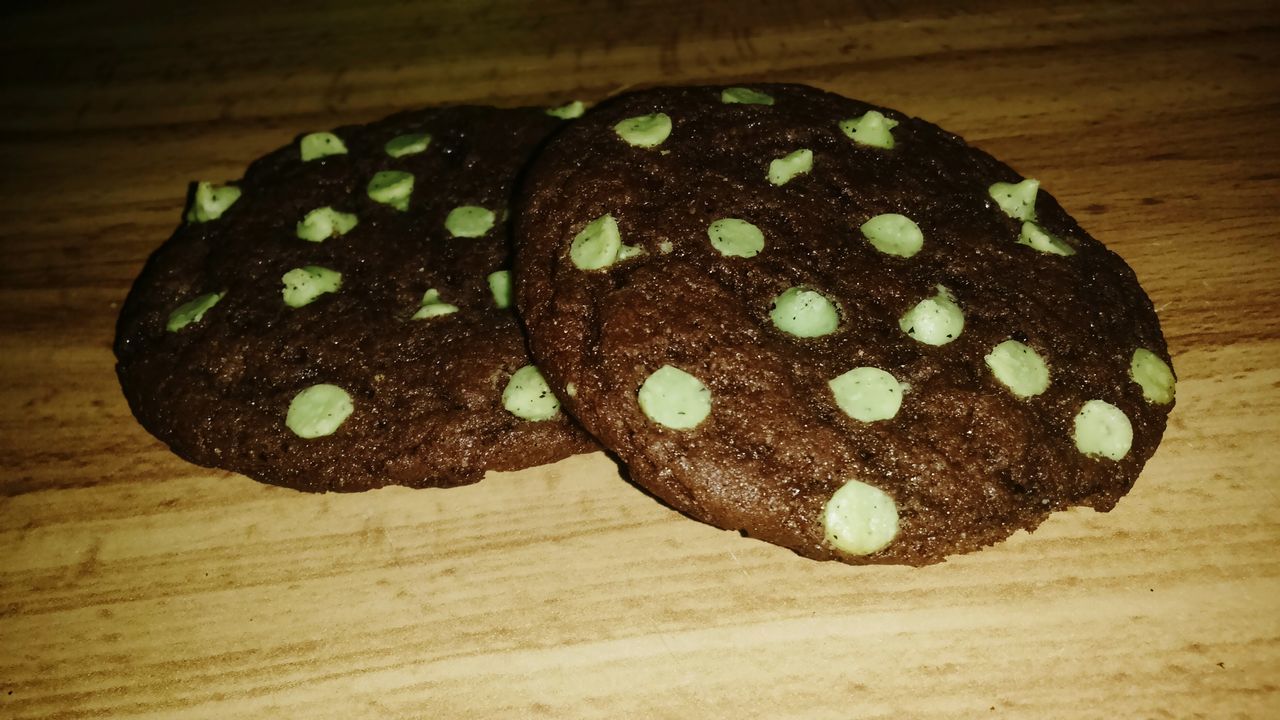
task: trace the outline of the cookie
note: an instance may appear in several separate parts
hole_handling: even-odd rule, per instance
[[[934,125],[892,110],[798,85],[754,85],[748,88],[698,87],[652,89],[621,96],[590,111],[552,138],[528,171],[517,205],[517,300],[539,367],[572,415],[624,462],[633,481],[693,518],[791,549],[806,557],[858,563],[928,564],[994,543],[1071,505],[1107,511],[1128,491],[1160,440],[1173,399],[1174,378],[1157,317],[1129,267],[1076,223],[1038,184]]]
[[[514,176],[560,120],[538,109],[452,107],[402,113],[368,125],[309,134],[253,163],[238,182],[196,185],[183,224],[150,258],[121,309],[115,346],[119,379],[133,412],[145,428],[193,463],[235,471],[264,482],[310,491],[358,491],[386,485],[451,486],[477,481],[488,470],[512,470],[553,461],[595,446],[562,412],[528,355],[510,303],[508,209]]]

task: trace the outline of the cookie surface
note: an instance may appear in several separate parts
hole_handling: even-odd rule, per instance
[[[595,447],[563,414],[531,366],[517,320],[509,304],[508,206],[514,177],[533,151],[560,122],[537,109],[454,107],[402,113],[372,124],[309,134],[253,163],[242,179],[227,186],[197,185],[186,221],[146,264],[121,311],[116,338],[117,371],[125,394],[140,423],[182,457],[199,464],[233,470],[265,482],[311,491],[357,491],[386,485],[449,486],[474,482],[487,470],[511,470],[544,463]]]
[[[661,88],[625,95],[595,108],[554,137],[528,171],[518,205],[517,301],[539,365],[572,414],[627,466],[633,480],[687,515],[818,558],[850,562],[926,564],[999,541],[1019,528],[1034,529],[1050,512],[1079,504],[1106,511],[1130,488],[1163,433],[1173,393],[1168,354],[1152,305],[1123,261],[1090,236],[1049,196],[991,157],[925,121],[800,85],[754,85],[749,88]]]

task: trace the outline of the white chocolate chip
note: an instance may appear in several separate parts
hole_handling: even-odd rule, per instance
[[[702,382],[692,375],[671,365],[664,365],[646,379],[637,393],[637,401],[644,414],[655,423],[677,430],[687,430],[696,427],[710,414],[712,400],[710,392]]]
[[[1032,348],[1016,340],[1007,340],[997,345],[985,358],[985,362],[997,379],[1019,398],[1026,398],[1041,394],[1048,388],[1050,379],[1048,367],[1039,354]]]
[[[1074,438],[1077,449],[1082,453],[1092,457],[1102,457],[1117,461],[1122,459],[1130,449],[1133,437],[1132,425],[1127,416],[1116,406],[1101,400],[1088,400],[1076,416],[1074,422]]]
[[[830,545],[840,551],[851,555],[862,556],[876,552],[888,546],[898,534],[900,520],[894,499],[880,489],[857,480],[850,480],[835,492],[825,505],[823,513],[824,536]]]
[[[903,396],[903,387],[894,376],[883,370],[873,367],[857,367],[842,374],[827,382],[837,404],[848,416],[863,422],[872,422],[894,418],[900,408]]]

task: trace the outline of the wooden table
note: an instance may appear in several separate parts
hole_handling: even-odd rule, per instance
[[[1280,37],[1280,7],[1270,0],[1187,3],[1059,2],[1042,11],[1015,2],[857,3],[536,2],[438,3],[233,3],[23,3],[0,18],[0,409],[0,718],[196,717],[911,718],[1001,717],[1280,718]],[[684,519],[620,480],[615,464],[598,453],[448,491],[390,489],[349,496],[308,496],[182,463],[132,421],[113,374],[110,346],[117,309],[145,257],[175,226],[189,180],[236,178],[248,161],[304,132],[434,103],[547,104],[653,82],[800,80],[933,119],[1036,178],[1132,265],[1158,307],[1181,380],[1167,437],[1132,493],[1111,514],[1069,511],[996,547],[925,569],[825,565]]]

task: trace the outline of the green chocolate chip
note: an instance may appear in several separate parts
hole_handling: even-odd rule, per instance
[[[735,218],[724,218],[712,222],[708,228],[708,235],[712,246],[724,256],[750,258],[760,253],[764,246],[764,237],[762,231],[755,225],[747,221]]]
[[[454,313],[460,309],[457,306],[443,302],[440,298],[439,291],[433,288],[425,292],[421,301],[421,308],[410,318],[416,320],[437,317]]]
[[[824,535],[829,544],[838,550],[851,555],[867,555],[880,550],[889,545],[898,534],[899,518],[895,502],[889,495],[874,486],[855,480],[850,480],[834,493],[824,507],[823,516]]]
[[[1160,404],[1167,404],[1175,398],[1175,379],[1171,368],[1158,355],[1144,348],[1139,348],[1133,352],[1130,368],[1130,378],[1140,385],[1145,399],[1149,402]]]
[[[747,104],[766,105],[770,106],[774,104],[774,98],[767,94],[747,88],[741,87],[731,87],[723,90],[721,94],[721,102],[727,104]]]
[[[330,269],[318,266],[307,266],[291,270],[282,277],[283,286],[283,299],[287,306],[297,308],[302,307],[312,302],[323,294],[337,291],[341,286],[341,273]]]
[[[194,322],[199,322],[207,311],[214,306],[224,297],[225,293],[208,293],[199,296],[179,306],[169,315],[166,325],[166,331],[175,332]]]
[[[823,294],[813,290],[798,286],[790,288],[774,298],[770,315],[771,321],[781,330],[795,336],[805,338],[822,336],[835,331],[839,324],[839,313],[835,304]]]
[[[641,247],[635,246],[624,245],[620,246],[617,256],[617,261],[622,262],[645,254],[645,250]]]
[[[672,123],[670,117],[663,112],[629,118],[621,121],[613,127],[618,136],[631,145],[644,148],[651,148],[662,144],[668,137],[672,129]]]
[[[620,233],[616,220],[610,215],[606,214],[590,222],[575,236],[570,249],[570,258],[574,265],[582,270],[598,270],[609,266],[616,262],[622,245]]]
[[[432,135],[425,133],[404,134],[393,138],[384,145],[384,150],[389,157],[396,158],[424,152],[428,147],[432,139]]]
[[[345,154],[349,151],[342,140],[334,134],[327,132],[318,132],[303,136],[300,141],[300,150],[301,158],[304,162],[332,155]]]
[[[1007,340],[997,345],[985,358],[986,365],[990,368],[995,377],[1017,397],[1026,398],[1041,394],[1048,388],[1050,380],[1048,367],[1039,354],[1032,348],[1016,340]]]
[[[1026,245],[1042,252],[1065,256],[1075,255],[1075,250],[1061,239],[1049,233],[1036,223],[1032,221],[1023,221],[1018,243]]]
[[[875,216],[863,224],[860,229],[865,238],[880,252],[905,258],[910,258],[922,248],[924,238],[919,226],[909,218],[900,214],[889,213]]]
[[[344,235],[358,224],[358,217],[353,214],[340,212],[329,206],[313,209],[297,224],[296,230],[297,238],[313,242],[321,242],[332,237]]]
[[[1074,438],[1077,449],[1083,454],[1093,457],[1102,457],[1117,461],[1123,458],[1130,449],[1133,437],[1131,422],[1119,408],[1102,400],[1088,400],[1076,416],[1074,422]]]
[[[783,185],[797,176],[811,171],[813,164],[813,152],[808,149],[800,149],[782,157],[775,159],[770,162],[768,173],[768,179],[771,184],[778,186]]]
[[[864,422],[872,422],[894,418],[901,406],[903,391],[902,386],[894,376],[883,370],[873,367],[857,367],[827,382],[840,409],[852,418]]]
[[[495,214],[486,208],[478,206],[459,206],[450,211],[444,222],[446,228],[452,237],[474,238],[483,236],[493,228],[495,221]]]
[[[286,417],[286,426],[298,436],[307,439],[331,435],[352,414],[354,407],[350,395],[340,387],[330,384],[318,384],[303,390],[296,394],[289,406]]]
[[[487,281],[496,307],[500,309],[505,309],[510,307],[512,287],[510,272],[506,270],[501,270],[488,274]]]
[[[692,429],[701,423],[711,412],[711,393],[702,382],[692,375],[671,365],[664,365],[646,378],[639,391],[636,398],[641,409],[650,420],[666,427],[678,430]]]
[[[232,185],[217,185],[207,182],[199,182],[196,187],[192,205],[185,218],[190,222],[201,223],[217,219],[240,198],[242,192],[239,187]]]
[[[579,100],[575,100],[563,105],[546,109],[545,113],[550,116],[562,119],[574,119],[579,117],[585,112],[585,106],[583,102]]]
[[[878,111],[871,110],[859,117],[841,121],[837,124],[845,135],[859,144],[886,149],[892,149],[895,145],[891,130],[900,124],[897,120],[888,118]]]
[[[368,182],[367,191],[369,197],[378,202],[387,204],[401,211],[407,210],[414,185],[414,175],[401,171],[380,171]]]
[[[1022,221],[1034,221],[1036,217],[1035,204],[1039,186],[1038,180],[1028,178],[1016,184],[1003,182],[998,182],[991,185],[988,191],[989,195],[1008,216]]]
[[[964,315],[947,289],[939,284],[937,295],[921,301],[900,318],[899,324],[902,331],[921,343],[936,346],[944,345],[953,341],[961,334],[964,326]]]
[[[503,405],[506,410],[516,416],[529,421],[541,421],[553,418],[559,411],[559,401],[550,389],[545,379],[535,365],[526,365],[517,370],[511,377],[502,394]]]

